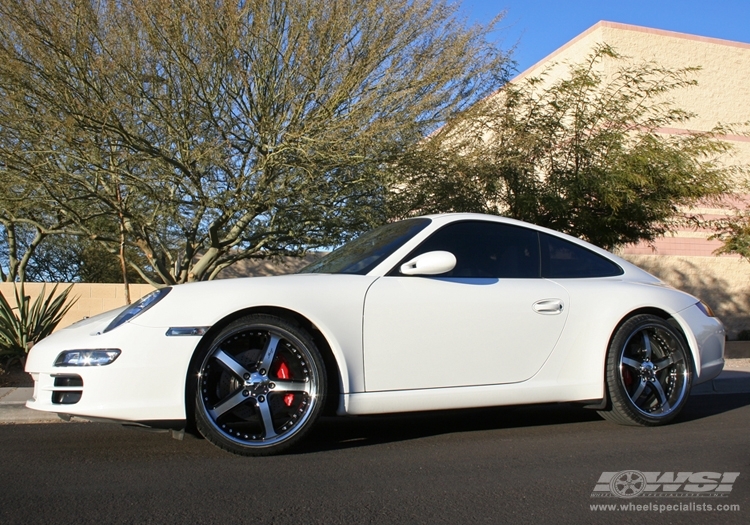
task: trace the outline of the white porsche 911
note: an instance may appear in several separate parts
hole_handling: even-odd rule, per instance
[[[81,321],[46,338],[31,350],[25,367],[36,383],[28,408],[76,416],[173,429],[195,428],[213,444],[243,456],[278,453],[303,438],[325,408],[342,416],[550,402],[583,402],[606,418],[623,424],[658,425],[672,420],[684,406],[692,386],[718,376],[724,364],[724,328],[706,305],[608,252],[578,239],[508,218],[469,214],[451,214],[416,218],[390,224],[363,235],[294,275],[212,281],[162,288],[127,307]]]

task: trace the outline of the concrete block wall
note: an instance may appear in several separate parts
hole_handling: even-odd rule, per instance
[[[70,294],[71,298],[78,298],[77,300],[58,326],[58,330],[87,317],[91,317],[100,313],[126,305],[124,284],[92,283],[74,283]],[[38,297],[44,287],[47,294],[53,289],[55,283],[25,283],[24,292],[33,301]],[[130,301],[134,301],[155,289],[150,285],[146,284],[130,284]],[[16,306],[14,287],[14,283],[0,283],[0,291],[12,307]],[[69,284],[61,283],[57,289],[57,293],[63,291]]]

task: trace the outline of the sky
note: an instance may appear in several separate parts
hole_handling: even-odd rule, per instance
[[[493,35],[503,50],[516,46],[513,56],[519,73],[530,67],[599,21],[603,20],[750,43],[750,0],[456,0],[470,21],[486,23],[499,13],[505,11],[505,16],[498,25],[499,29]]]

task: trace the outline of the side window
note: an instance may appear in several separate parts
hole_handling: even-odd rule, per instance
[[[540,239],[542,262],[542,276],[546,278],[586,278],[616,276],[623,273],[622,268],[613,262],[581,246],[544,233],[540,233]]]
[[[446,277],[477,278],[538,278],[540,274],[540,262],[537,232],[522,227],[488,221],[463,221],[449,224],[434,233],[402,261],[403,263],[420,254],[437,250],[449,251],[457,258],[455,270],[442,275]],[[398,269],[393,274],[398,275]]]

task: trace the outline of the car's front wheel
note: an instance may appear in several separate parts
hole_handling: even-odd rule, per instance
[[[264,314],[253,314],[240,319],[225,327],[205,349],[199,365],[195,402],[196,428],[207,440],[224,449],[241,455],[258,456],[279,453],[297,442],[314,424],[324,403],[326,386],[326,374],[320,354],[311,337],[303,329],[283,318]]]
[[[667,322],[658,316],[643,314],[628,319],[616,332],[611,342],[607,357],[606,380],[611,405],[610,410],[598,412],[605,418],[621,424],[654,426],[666,423],[674,419],[683,407],[689,395],[692,377],[691,356],[683,336]]]

